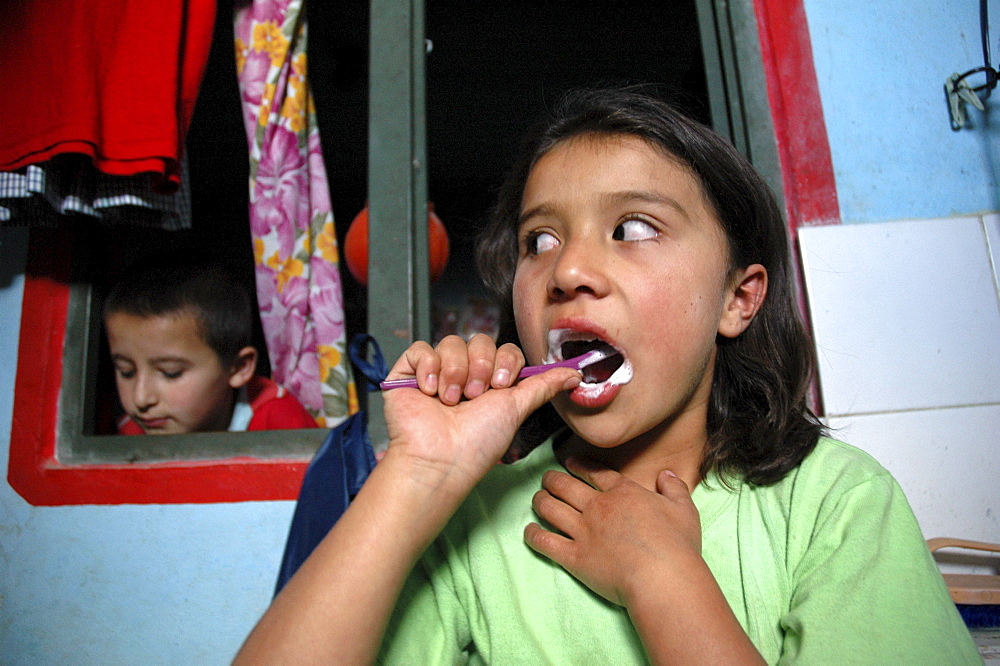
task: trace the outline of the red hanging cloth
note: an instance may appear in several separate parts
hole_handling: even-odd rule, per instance
[[[0,89],[5,91],[6,100],[0,144],[0,172],[48,160],[61,153],[80,153],[90,157],[99,171],[117,176],[152,172],[158,189],[170,193],[180,182],[180,158],[211,45],[217,0],[27,0],[10,4],[5,14],[4,39],[0,41]]]

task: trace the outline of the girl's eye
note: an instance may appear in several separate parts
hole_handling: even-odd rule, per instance
[[[178,370],[162,370],[160,371],[163,376],[168,379],[176,379],[182,376],[184,372],[183,368]]]
[[[613,240],[624,241],[638,241],[651,239],[656,237],[658,233],[652,225],[642,220],[636,219],[631,219],[621,222],[614,230],[612,236]]]
[[[558,240],[551,234],[547,232],[534,232],[526,238],[526,248],[528,253],[534,255],[541,254],[550,250],[558,245]]]
[[[119,376],[124,379],[131,379],[135,374],[135,369],[130,369],[120,368],[116,367],[116,371]]]

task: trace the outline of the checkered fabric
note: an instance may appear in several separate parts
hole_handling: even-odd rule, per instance
[[[181,169],[182,179],[180,187],[175,194],[162,194],[152,191],[150,175],[114,176],[98,172],[84,156],[60,156],[50,161],[27,166],[12,172],[0,172],[0,226],[58,226],[74,216],[86,216],[107,225],[130,225],[176,230],[191,228],[191,203],[186,164]]]

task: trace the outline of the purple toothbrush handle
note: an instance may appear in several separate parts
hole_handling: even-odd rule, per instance
[[[542,373],[552,368],[567,367],[579,369],[585,357],[590,358],[593,352],[562,361],[549,364],[545,364],[536,366],[526,366],[518,373],[518,379],[522,379]],[[419,388],[415,378],[402,378],[404,379],[385,380],[380,383],[380,387],[383,391],[398,388]]]
[[[533,366],[526,366],[518,373],[518,378],[521,379],[539,374],[554,368],[565,367],[576,369],[580,368],[582,359],[590,354],[586,354],[566,360],[547,364]]]
[[[379,383],[382,391],[399,388],[418,388],[418,384],[416,378],[408,378],[389,380],[385,380]]]

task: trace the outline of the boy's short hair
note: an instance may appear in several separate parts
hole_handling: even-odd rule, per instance
[[[202,340],[213,349],[225,366],[235,362],[241,349],[252,345],[253,331],[252,305],[248,290],[235,272],[219,260],[196,254],[174,255],[154,255],[133,264],[125,270],[110,291],[104,303],[103,316],[105,321],[110,314],[121,313],[139,317],[155,317],[189,312],[195,317]]]
[[[691,170],[719,220],[727,238],[731,268],[742,268],[758,262],[768,270],[768,289],[764,304],[745,332],[735,339],[720,338],[708,414],[709,441],[702,467],[703,476],[711,470],[737,474],[752,484],[765,485],[777,482],[800,463],[813,448],[824,428],[806,404],[815,367],[814,351],[798,313],[787,228],[777,198],[751,164],[729,142],[703,124],[688,117],[666,103],[634,88],[588,89],[571,92],[551,111],[548,121],[529,134],[502,189],[477,247],[477,263],[487,287],[499,298],[504,316],[500,340],[517,342],[511,298],[513,279],[518,257],[518,227],[522,194],[532,167],[544,154],[563,142],[582,135],[636,136]],[[527,427],[527,438],[537,438],[547,426],[551,435],[552,417],[543,413]]]

